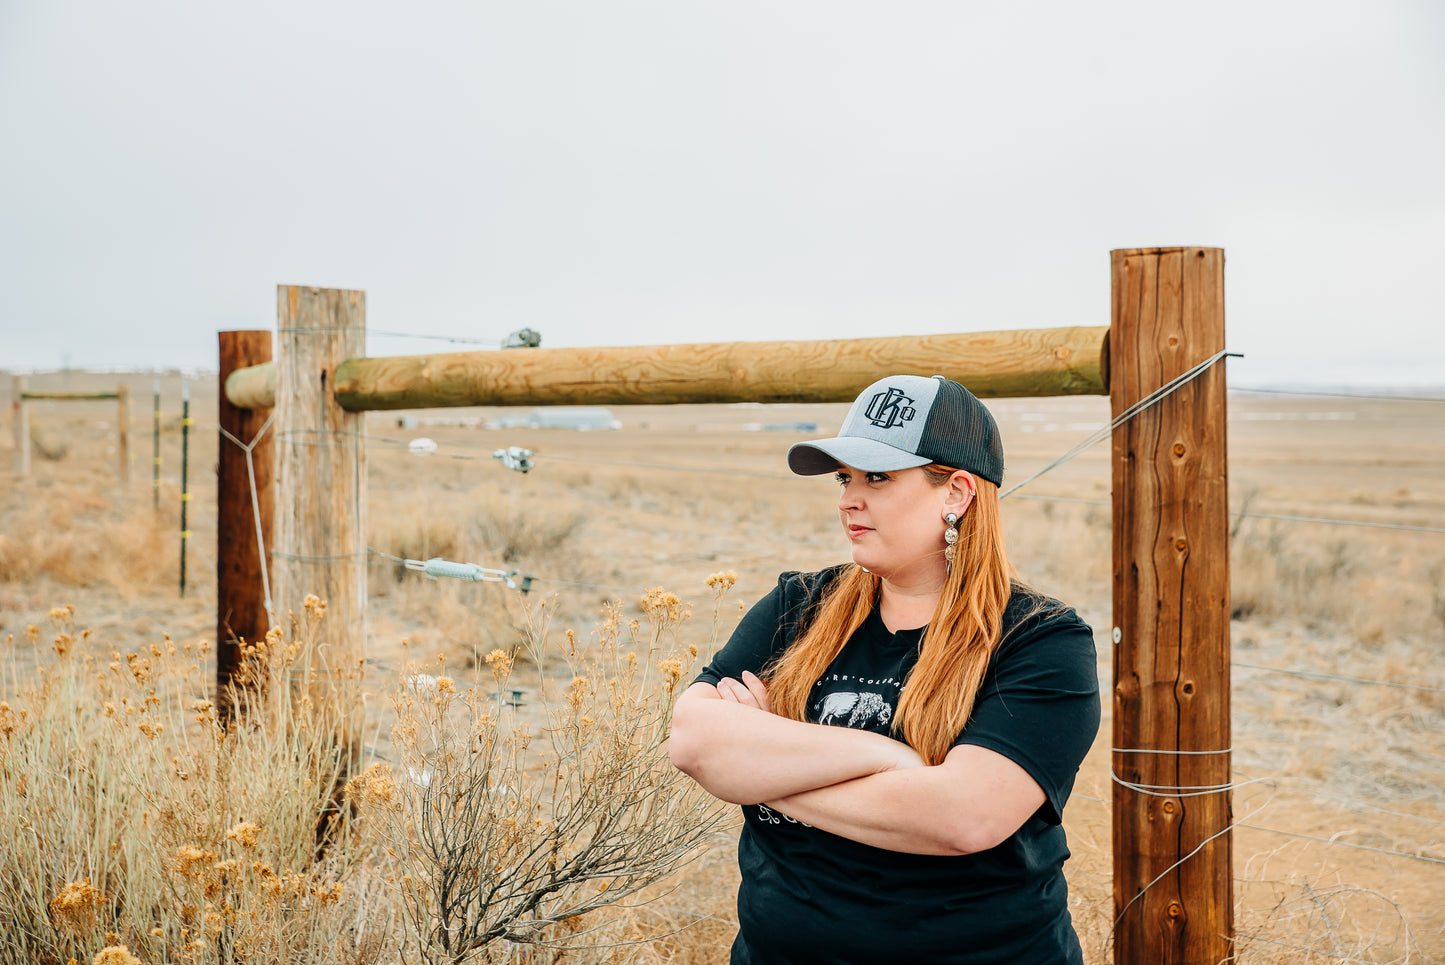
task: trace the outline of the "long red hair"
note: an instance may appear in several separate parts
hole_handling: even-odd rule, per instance
[[[921,640],[919,659],[903,685],[891,730],[910,744],[930,766],[941,763],[967,722],[992,655],[1001,638],[1003,612],[1010,598],[1013,572],[1005,551],[997,486],[975,476],[976,494],[959,522],[955,558],[931,620]],[[794,720],[806,720],[806,705],[814,685],[877,604],[880,578],[850,563],[814,607],[810,620],[789,649],[764,672],[773,711]],[[934,465],[923,467],[933,485],[945,485],[956,470]],[[939,555],[943,553],[942,528],[940,524]]]

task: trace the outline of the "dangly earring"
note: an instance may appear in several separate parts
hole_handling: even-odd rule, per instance
[[[944,554],[948,572],[951,573],[952,566],[956,556],[956,544],[959,537],[957,526],[960,517],[953,513],[947,513],[944,518],[946,525],[944,536],[946,544]]]

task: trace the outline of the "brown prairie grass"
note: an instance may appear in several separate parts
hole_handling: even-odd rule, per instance
[[[16,662],[0,719],[11,752],[41,719],[50,736],[25,753],[56,776],[13,777],[0,791],[7,821],[25,818],[55,841],[52,865],[20,864],[39,885],[15,883],[35,927],[63,934],[93,906],[97,923],[142,905],[154,915],[186,887],[202,924],[170,914],[166,942],[203,940],[206,892],[233,882],[179,874],[181,846],[199,849],[202,864],[241,859],[252,824],[257,852],[281,850],[270,829],[291,828],[296,841],[314,842],[315,767],[259,748],[222,774],[194,759],[208,750],[193,702],[210,698],[207,657],[192,645],[189,679],[147,648],[169,649],[158,629],[85,636],[73,624],[41,630],[50,599],[103,600],[124,617],[137,600],[173,607],[175,483],[166,482],[166,510],[154,517],[146,490],[118,500],[110,464],[79,465],[87,450],[77,443],[63,459],[37,466],[34,480],[0,494],[0,608]],[[435,432],[479,461],[422,461],[402,451],[371,454],[370,542],[385,553],[420,559],[438,555],[541,577],[527,599],[496,585],[435,582],[385,564],[371,567],[369,676],[387,666],[395,690],[422,653],[447,655],[424,672],[487,696],[520,688],[525,702],[503,710],[543,734],[550,706],[565,707],[570,670],[561,656],[533,660],[527,611],[545,601],[552,626],[587,625],[602,603],[664,579],[701,612],[710,603],[701,581],[722,566],[739,570],[736,599],[751,601],[767,590],[779,569],[813,569],[841,558],[827,482],[778,478],[780,438],[671,429],[659,419],[649,430],[534,439]],[[1240,827],[1235,841],[1239,961],[1262,963],[1425,962],[1445,960],[1437,859],[1442,859],[1444,701],[1436,694],[1272,674],[1238,667],[1233,692],[1236,770],[1279,783],[1265,812],[1245,791],[1235,798],[1238,821],[1307,836],[1298,840]],[[1438,540],[1413,534],[1245,519],[1232,526],[1235,662],[1439,687],[1438,642],[1445,628],[1445,552]],[[648,885],[629,899],[558,929],[568,944],[545,952],[555,960],[714,963],[726,960],[736,879],[730,830],[712,832],[715,847],[673,879]],[[319,936],[334,913],[348,923],[383,921],[382,937],[345,933],[354,960],[400,961],[405,909],[396,867],[376,832],[381,782],[321,866],[307,848],[265,860],[274,873],[308,874]],[[1109,506],[1018,499],[1004,504],[1011,552],[1025,579],[1070,602],[1107,632],[1110,582]],[[1110,961],[1112,910],[1107,735],[1086,765],[1068,815],[1072,911],[1091,965]],[[1407,480],[1408,498],[1369,484],[1368,469],[1331,468],[1335,490],[1302,490],[1311,502],[1301,513],[1431,524],[1431,483]],[[1290,514],[1296,476],[1267,438],[1240,457],[1238,508]],[[378,700],[378,681],[366,677],[368,753],[387,753],[393,785],[410,793],[390,731],[404,712]],[[190,819],[162,836],[154,800],[179,800],[176,788],[223,778],[237,782]],[[194,479],[192,571],[197,582],[215,557],[210,496]],[[1107,480],[1082,459],[1069,485],[1028,489],[1107,500]],[[534,445],[539,467],[524,478],[486,460],[497,444]],[[104,677],[114,648],[124,674],[154,672],[159,707]],[[117,945],[146,963],[162,960],[160,938],[112,926]],[[704,659],[715,642],[699,620],[674,629],[682,651],[690,642]],[[106,702],[132,714],[126,734],[145,755],[107,734]],[[486,657],[497,649],[515,658],[508,688],[493,680]],[[131,788],[118,800],[82,807],[97,786]],[[488,954],[535,962],[537,946],[519,945]],[[193,467],[214,460],[214,443],[196,435]],[[244,803],[259,799],[293,802],[281,818]],[[32,779],[56,817],[28,810]],[[738,610],[730,603],[719,610],[717,633],[724,639]],[[622,608],[619,626],[647,619],[641,602]],[[108,936],[94,933],[79,960],[98,954]],[[1109,679],[1107,633],[1100,633],[1101,678]],[[1344,847],[1351,844],[1420,857],[1410,860]],[[660,471],[646,466],[666,463],[713,472]],[[115,859],[97,843],[128,839]],[[1260,496],[1249,497],[1249,473],[1262,479]],[[116,867],[138,882],[117,888]],[[340,883],[336,901],[316,896]]]
[[[204,670],[210,645],[162,640],[131,652],[100,653],[89,631],[76,632],[74,607],[52,609],[49,654],[29,653],[23,683],[13,664],[19,649],[43,647],[40,632],[6,644],[14,690],[0,704],[0,921],[7,927],[0,962],[138,961],[151,962],[613,961],[642,936],[630,899],[671,894],[667,881],[710,840],[723,811],[667,763],[665,744],[672,702],[702,651],[677,633],[691,613],[676,595],[656,588],[639,598],[640,618],[613,603],[589,640],[570,630],[554,641],[545,604],[526,622],[533,666],[565,671],[538,682],[540,721],[523,714],[509,699],[516,655],[496,648],[464,678],[409,664],[390,686],[394,721],[380,757],[362,769],[353,712],[366,681],[320,679],[307,668],[326,607],[312,597],[292,629],[247,646],[238,726],[218,722]],[[713,624],[734,575],[713,580]],[[337,813],[332,795],[348,775],[344,805]]]

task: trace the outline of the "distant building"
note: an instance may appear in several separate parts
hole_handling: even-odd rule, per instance
[[[613,417],[611,411],[604,407],[560,406],[533,409],[525,413],[510,413],[488,420],[484,425],[488,429],[529,428],[536,429],[550,428],[580,431],[608,431],[621,429],[621,422]]]

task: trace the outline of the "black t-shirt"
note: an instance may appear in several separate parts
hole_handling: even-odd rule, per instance
[[[1093,632],[1070,608],[1016,584],[1003,618],[1003,639],[992,658],[967,726],[954,743],[983,745],[1022,766],[1044,790],[1046,801],[1015,834],[991,850],[960,856],[915,855],[868,846],[809,826],[762,805],[744,807],[745,824],[740,838],[739,934],[732,949],[732,965],[896,965],[915,962],[980,965],[1079,965],[1082,954],[1069,915],[1062,866],[1069,854],[1059,821],[1079,766],[1098,730],[1100,711]],[[806,709],[811,722],[862,728],[893,737],[889,728],[901,689],[917,658],[922,629],[889,632],[875,609],[817,683]],[[730,639],[696,680],[709,683],[761,670],[790,645],[823,590],[844,568],[835,567],[810,574],[784,573],[775,588],[747,613]]]

